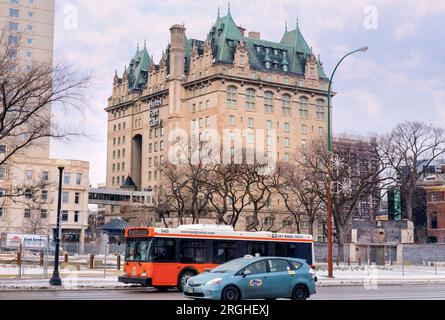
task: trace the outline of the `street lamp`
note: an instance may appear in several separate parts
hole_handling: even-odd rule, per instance
[[[366,52],[369,48],[365,46],[351,52],[347,54],[339,61],[334,69],[329,81],[328,94],[328,134],[328,140],[327,144],[328,150],[328,170],[327,197],[327,220],[328,254],[328,277],[333,278],[333,236],[332,223],[333,213],[332,202],[331,183],[330,179],[331,175],[331,166],[332,146],[331,139],[332,135],[331,122],[331,106],[332,84],[333,78],[338,68],[345,58],[355,53],[360,52]]]
[[[58,195],[57,214],[57,222],[55,236],[54,234],[55,240],[55,252],[54,269],[53,274],[49,282],[53,286],[61,286],[62,282],[59,273],[59,259],[60,237],[60,224],[61,206],[62,190],[62,186],[63,180],[62,182],[63,171],[65,168],[65,161],[59,161],[57,162],[59,173]]]

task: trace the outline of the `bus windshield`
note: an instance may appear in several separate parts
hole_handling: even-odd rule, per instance
[[[126,243],[125,262],[147,262],[151,261],[151,254],[152,238],[127,238]]]

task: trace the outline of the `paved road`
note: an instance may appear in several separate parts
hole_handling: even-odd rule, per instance
[[[149,289],[131,288],[131,289],[109,290],[79,290],[57,291],[30,291],[0,292],[0,300],[16,299],[31,300],[37,300],[41,299],[46,300],[180,300],[184,299],[181,293],[173,291],[169,292],[158,292],[153,289]],[[384,300],[414,299],[441,300],[445,300],[445,285],[416,285],[414,286],[379,286],[378,289],[370,289],[368,290],[363,287],[322,287],[318,288],[318,294],[310,298],[313,300],[333,300],[337,299],[342,300],[371,300],[375,299]]]

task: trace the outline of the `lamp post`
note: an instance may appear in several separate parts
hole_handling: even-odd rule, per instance
[[[62,187],[62,180],[64,165],[60,163],[58,166],[59,174],[58,196],[57,213],[57,222],[55,236],[55,252],[54,269],[53,274],[49,282],[53,286],[61,286],[62,282],[59,273],[59,259],[60,237],[60,221],[61,209]]]
[[[332,84],[334,76],[338,68],[345,58],[355,53],[360,52],[366,52],[368,49],[368,47],[360,47],[362,48],[353,51],[345,55],[337,64],[329,80],[328,95],[328,135],[327,148],[328,146],[328,172],[327,195],[327,226],[328,248],[328,277],[333,278],[333,233],[332,226],[333,210],[332,206],[331,179],[331,167],[332,147],[331,136],[332,138],[331,117],[331,106]]]

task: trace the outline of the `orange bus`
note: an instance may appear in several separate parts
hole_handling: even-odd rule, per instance
[[[144,227],[132,227],[125,230],[126,245],[124,271],[123,276],[119,277],[119,282],[130,284],[139,284],[143,286],[152,286],[160,290],[176,287],[181,291],[189,278],[228,261],[248,255],[257,256],[270,256],[291,257],[305,259],[309,265],[313,265],[314,259],[313,239],[311,235],[274,233],[270,232],[235,232],[231,226],[209,225],[184,225],[175,229]]]

